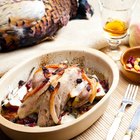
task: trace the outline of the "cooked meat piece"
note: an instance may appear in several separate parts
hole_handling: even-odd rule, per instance
[[[58,80],[60,77],[59,75],[53,75],[51,76],[49,81],[44,83],[44,82],[40,85],[28,93],[27,94],[24,98],[24,102],[22,104],[19,108],[18,110],[18,114],[19,118],[22,118],[20,119],[24,118],[30,114],[35,112],[37,111],[39,106],[37,105],[40,97],[48,88],[50,84],[51,83]]]
[[[70,96],[69,95],[71,91],[76,85],[77,83],[76,84],[76,79],[81,78],[81,69],[77,67],[70,67],[68,68],[67,68],[62,76],[58,81],[59,84],[60,82],[60,85],[57,92],[55,91],[52,95],[51,93],[50,104],[50,109],[51,115],[55,123],[57,124],[59,121],[60,114],[61,114]]]
[[[98,83],[95,78],[91,78],[93,79],[88,78],[88,76],[86,75],[84,71],[82,71],[82,78],[87,81],[88,81],[89,85],[90,85],[91,93],[91,94],[89,98],[89,102],[92,103],[96,96],[97,91],[97,87]]]
[[[35,73],[33,76],[32,82],[33,88],[37,87],[38,85],[42,84],[42,80],[43,82],[46,78],[44,76],[43,71],[38,71],[40,72]]]
[[[84,89],[87,85],[89,83],[86,81],[82,81],[82,82],[78,84],[74,87],[70,93],[70,97],[73,98],[78,96]]]
[[[77,108],[78,108],[87,103],[88,101],[89,103],[89,98],[91,95],[91,90],[88,90],[89,85],[87,84],[82,91],[83,92],[79,92],[81,93],[77,96],[75,98],[72,104],[72,107]]]
[[[33,88],[37,87],[39,85],[48,77],[48,78],[53,74],[54,75],[58,74],[59,75],[60,73],[60,76],[63,72],[66,67],[67,69],[67,65],[65,64],[58,64],[60,65],[56,64],[57,65],[54,64],[52,65],[47,65],[43,67],[38,69],[33,76],[32,82],[33,86]]]
[[[43,97],[41,101],[40,108],[39,106],[38,118],[37,125],[43,127],[47,126],[51,126],[54,125],[54,121],[53,121],[51,116],[50,113],[50,93],[51,92],[47,91],[42,95],[40,96],[44,96]]]
[[[60,123],[61,114],[63,113],[65,105],[70,98],[74,98],[72,105],[73,108],[77,108],[82,106],[88,102],[92,103],[96,95],[97,89],[97,82],[95,78],[91,79],[89,79],[83,70],[76,66],[67,67],[64,65],[57,65],[57,67],[47,66],[37,70],[34,75],[35,87],[28,93],[27,93],[23,99],[23,103],[22,104],[19,108],[17,113],[20,119],[24,118],[33,113],[38,113],[38,118],[37,125],[42,127],[55,125]],[[44,78],[37,79],[39,74],[40,75]],[[39,84],[37,86],[37,80]]]
[[[88,102],[92,103],[96,95],[97,91],[97,87],[98,83],[94,78],[92,79],[88,78],[84,71],[82,71],[82,75],[83,81],[74,88],[71,93],[70,92],[71,97],[75,97],[75,98],[72,104],[72,107],[77,108],[81,107],[82,106]]]

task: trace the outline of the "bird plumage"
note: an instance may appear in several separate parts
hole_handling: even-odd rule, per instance
[[[37,44],[45,40],[52,38],[53,35],[61,28],[67,24],[69,20],[76,17],[78,10],[78,4],[77,0],[1,0],[0,3],[0,50],[3,51],[9,51],[24,47],[31,46],[35,44]],[[90,14],[92,14],[90,7],[86,1],[86,3],[85,8],[82,4],[85,12],[90,11]],[[80,0],[81,3],[87,0]]]

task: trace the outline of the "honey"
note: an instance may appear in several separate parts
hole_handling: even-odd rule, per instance
[[[125,35],[127,31],[127,27],[126,23],[120,20],[110,20],[112,21],[107,21],[104,26],[104,30],[111,36],[117,37]]]

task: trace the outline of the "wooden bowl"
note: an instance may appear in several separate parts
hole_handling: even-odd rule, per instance
[[[109,83],[109,90],[106,94],[97,104],[84,114],[82,115],[78,118],[70,122],[60,125],[48,127],[29,127],[22,125],[13,123],[7,120],[0,114],[0,128],[11,138],[15,140],[29,140],[33,139],[38,140],[55,140],[53,139],[61,140],[65,140],[70,139],[79,134],[85,130],[95,122],[104,112],[107,107],[110,97],[113,92],[116,88],[119,80],[119,73],[117,65],[107,56],[101,52],[90,48],[81,48],[81,49],[77,47],[72,48],[64,47],[66,48],[61,48],[50,50],[49,49],[43,54],[39,54],[38,56],[34,56],[33,58],[22,63],[12,69],[6,74],[4,75],[0,81],[0,92],[1,90],[0,99],[0,103],[8,93],[8,85],[13,85],[15,88],[19,80],[23,79],[24,80],[26,79],[28,75],[30,70],[34,67],[38,67],[43,64],[58,63],[62,62],[62,61],[66,60],[70,63],[79,63],[83,64],[84,68],[92,68],[92,69],[97,71],[99,75],[100,74],[103,74],[108,81]]]
[[[132,56],[135,58],[139,58],[138,57],[140,58],[140,46],[138,46],[136,47],[130,48],[125,51],[121,56],[121,59],[120,60],[122,65],[121,70],[121,71],[126,78],[131,81],[135,83],[136,83],[140,84],[140,72],[138,72],[134,70],[128,69],[126,66],[127,61],[131,55]]]

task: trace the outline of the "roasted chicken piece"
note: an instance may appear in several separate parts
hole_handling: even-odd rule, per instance
[[[55,124],[50,113],[50,97],[51,95],[49,91],[46,91],[42,96],[41,94],[42,97],[40,99],[41,102],[38,113],[38,118],[37,125],[42,127],[47,126],[51,126]]]
[[[10,51],[12,50],[37,44],[45,40],[49,40],[52,39],[56,32],[61,28],[67,24],[69,20],[78,17],[83,18],[87,18],[86,13],[93,14],[93,11],[92,11],[90,6],[86,0],[79,0],[79,4],[76,0],[17,0],[19,1],[13,0],[1,0],[0,3],[0,50],[3,51]]]
[[[37,113],[38,115],[37,125],[42,127],[56,125],[54,124],[59,124],[61,121],[61,115],[64,111],[64,109],[66,105],[70,98],[73,101],[71,105],[72,108],[78,108],[89,102],[92,104],[92,103],[95,98],[97,91],[97,84],[98,84],[97,80],[88,78],[84,71],[77,66],[76,65],[72,66],[68,66],[65,64],[60,64],[58,65],[48,65],[38,69],[34,74],[32,80],[32,85],[33,85],[32,89],[27,92],[22,101],[22,103],[19,107],[17,113],[17,117],[18,115],[19,119],[23,119],[34,113]]]
[[[73,102],[72,106],[76,108],[81,106],[88,102],[92,103],[96,95],[96,91],[97,91],[96,87],[97,83],[94,79],[94,81],[88,78],[84,72],[79,67],[75,66],[68,67],[63,64],[59,64],[61,65],[49,65],[37,70],[35,73],[33,77],[33,90],[27,94],[24,98],[23,104],[19,107],[18,111],[18,115],[20,119],[24,118],[32,113],[37,112],[38,114],[38,120],[37,124],[40,126],[50,126],[59,123],[61,115],[67,102],[70,98],[75,98]],[[46,83],[45,79],[49,79]]]
[[[1,105],[2,107],[1,112],[3,116],[7,119],[16,123],[31,126],[35,126],[37,125],[41,127],[50,126],[54,126],[54,125],[63,123],[63,119],[67,115],[63,115],[69,113],[77,118],[81,114],[90,109],[94,104],[94,99],[99,100],[105,95],[104,90],[108,91],[109,86],[106,80],[100,80],[94,75],[87,75],[84,70],[77,65],[68,66],[68,64],[62,63],[60,64],[53,64],[47,65],[37,69],[36,72],[32,73],[34,68],[31,70],[30,75],[26,82],[21,80],[20,80],[17,87],[10,92],[2,102]],[[101,81],[105,88],[100,85]],[[74,114],[76,110],[77,114]]]
[[[92,103],[96,95],[97,91],[97,84],[98,84],[96,80],[94,79],[93,78],[90,82],[89,84],[87,81],[85,81],[83,82],[77,86],[76,89],[79,85],[79,88],[83,83],[83,86],[81,92],[76,96],[75,97],[73,102],[72,103],[72,107],[77,108],[81,107],[82,106],[88,102],[91,102]]]
[[[49,72],[52,74],[49,78],[51,79],[44,85],[44,80],[41,82],[43,83],[33,89],[33,91],[32,91],[25,96],[24,99],[25,100],[18,110],[18,115],[20,119],[24,118],[30,114],[36,112],[38,113],[39,111],[38,120],[38,125],[41,126],[52,125],[53,123],[58,124],[60,115],[62,112],[69,98],[69,94],[76,84],[76,79],[80,77],[81,75],[80,70],[81,72],[80,68],[73,66],[75,67],[70,67],[64,70],[64,73],[59,72],[63,70],[63,69],[60,69],[60,68],[53,72]],[[38,71],[34,74],[38,74],[39,71]],[[63,75],[57,75],[61,73]],[[56,85],[60,84],[59,87]],[[53,118],[53,122],[51,121]],[[51,113],[51,117],[50,115]]]
[[[40,106],[41,103],[44,98],[42,98],[42,94],[48,93],[47,90],[50,86],[50,85],[54,83],[54,85],[59,78],[60,78],[64,71],[64,69],[68,66],[64,64],[59,64],[61,65],[48,65],[38,69],[33,76],[32,83],[33,90],[30,91],[24,96],[23,103],[19,108],[18,110],[18,114],[20,118],[24,118],[30,114],[34,112],[36,112],[38,113]]]
[[[52,74],[54,75],[58,74],[58,75],[62,74],[67,67],[67,65],[65,64],[56,65],[58,64],[51,64],[53,65],[49,65],[43,66],[43,67],[38,69],[33,76],[32,80],[33,88],[37,87],[39,85],[48,77]]]
[[[76,79],[81,77],[81,69],[77,67],[73,66],[75,67],[71,67],[67,68],[62,76],[58,81],[58,84],[61,84],[57,87],[58,89],[54,91],[51,95],[50,102],[50,109],[51,115],[55,123],[57,124],[59,123],[59,119],[60,115],[63,111],[64,107],[65,106],[67,102],[70,97],[69,95],[71,91],[76,85]]]
[[[35,88],[31,91],[26,94],[23,100],[23,102],[21,106],[20,106],[18,110],[18,114],[19,118],[22,118],[20,119],[24,118],[34,112],[37,112],[38,113],[40,105],[43,102],[41,102],[42,100],[41,95],[45,93],[50,85],[50,83],[51,83],[57,80],[60,76],[58,75],[53,75],[53,77],[52,75],[48,81],[48,79],[42,82],[42,84],[41,84]]]

